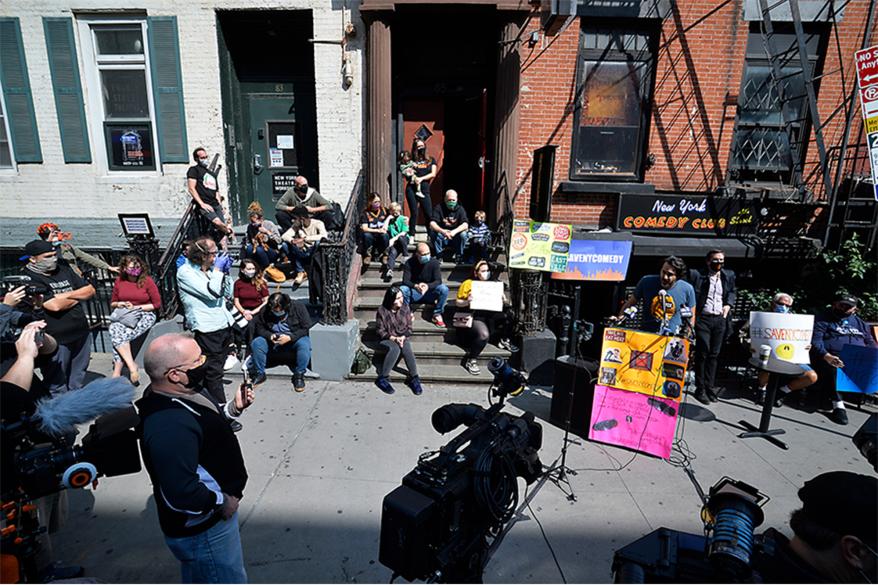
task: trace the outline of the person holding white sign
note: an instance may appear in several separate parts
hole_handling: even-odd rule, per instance
[[[477,359],[488,343],[493,333],[502,335],[497,346],[514,353],[519,349],[512,344],[509,338],[512,320],[506,311],[495,312],[480,310],[473,310],[469,338],[469,346],[464,364],[465,369],[472,375],[479,375],[481,371],[477,363]],[[461,309],[469,308],[473,300],[473,285],[490,281],[492,277],[492,272],[487,261],[482,260],[475,264],[473,271],[473,278],[465,280],[459,288],[457,299],[457,307]],[[501,292],[502,300],[505,301],[505,296]]]

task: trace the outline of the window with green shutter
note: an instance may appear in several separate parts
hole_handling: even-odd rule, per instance
[[[147,19],[153,94],[156,111],[156,124],[158,132],[161,158],[165,162],[187,163],[189,159],[185,121],[185,117],[177,24],[176,16],[151,17]]]
[[[9,134],[12,150],[18,163],[42,163],[42,156],[27,67],[19,20],[17,17],[0,17],[0,84],[2,88],[5,111],[8,120]]]
[[[43,21],[56,108],[65,163],[91,163],[91,157],[85,113],[73,29],[72,19],[67,17],[56,18],[44,17]]]

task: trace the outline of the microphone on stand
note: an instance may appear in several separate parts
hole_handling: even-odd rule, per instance
[[[671,307],[667,292],[665,289],[660,289],[658,292],[662,310],[661,330],[662,334],[668,334],[668,325],[670,317],[669,311]]]

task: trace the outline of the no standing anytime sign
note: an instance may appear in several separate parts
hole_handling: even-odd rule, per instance
[[[870,152],[871,170],[876,199],[878,199],[878,45],[856,52],[855,61],[861,105],[864,119],[864,124]]]

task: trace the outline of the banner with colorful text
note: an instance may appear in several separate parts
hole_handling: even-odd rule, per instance
[[[566,271],[572,233],[572,226],[568,224],[558,224],[525,220],[514,220],[513,228],[508,251],[509,268],[526,269],[562,273]]]
[[[679,404],[672,400],[655,396],[649,396],[636,392],[630,392],[599,385],[595,387],[588,437],[591,440],[631,449],[667,459],[670,455],[675,433]]]
[[[607,328],[604,332],[598,383],[618,389],[671,399],[677,402],[681,400],[689,357],[689,343],[687,339],[659,335],[651,333],[615,328]]]

